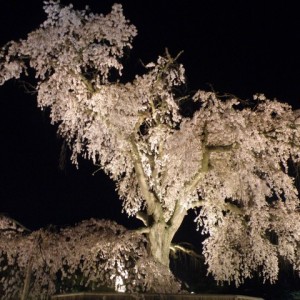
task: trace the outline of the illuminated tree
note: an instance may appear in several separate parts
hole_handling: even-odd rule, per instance
[[[1,51],[0,83],[27,73],[28,67],[36,72],[38,105],[42,108],[49,107],[52,122],[58,124],[58,131],[66,140],[72,150],[72,160],[76,165],[78,154],[90,159],[114,181],[126,213],[143,221],[144,227],[138,231],[147,238],[149,254],[163,265],[168,266],[170,249],[179,249],[171,243],[189,209],[197,212],[196,223],[206,237],[203,243],[203,251],[209,271],[218,280],[234,281],[238,285],[259,269],[263,278],[274,282],[278,274],[278,259],[283,258],[290,262],[296,270],[300,269],[299,252],[300,232],[299,201],[292,170],[293,163],[299,163],[300,134],[296,114],[288,104],[270,100],[261,95],[255,95],[253,100],[241,103],[236,97],[220,97],[214,92],[197,91],[192,98],[200,106],[191,117],[182,113],[181,102],[176,93],[177,88],[184,83],[184,67],[168,54],[147,65],[145,74],[128,83],[113,82],[113,74],[117,73],[121,76],[124,49],[130,47],[137,30],[123,17],[121,5],[114,5],[111,13],[105,16],[75,10],[70,6],[62,8],[57,2],[47,1],[44,7],[49,17],[39,28],[28,35],[27,39],[8,43]]]
[[[58,229],[52,227],[31,232],[18,224],[13,220],[4,216],[0,216],[0,291],[1,299],[15,299],[19,296],[23,299],[48,299],[51,294],[72,291],[77,287],[94,290],[100,287],[109,287],[120,292],[149,292],[169,293],[179,291],[180,285],[166,267],[156,262],[148,256],[145,246],[145,239],[140,235],[130,231],[112,221],[98,220],[93,219],[82,222],[73,227]]]

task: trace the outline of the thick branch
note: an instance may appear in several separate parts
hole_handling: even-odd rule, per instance
[[[187,212],[183,205],[180,204],[182,203],[178,200],[176,203],[174,211],[171,218],[170,219],[168,223],[170,230],[174,230],[177,231],[177,230],[181,224]]]
[[[136,229],[133,231],[139,234],[148,234],[150,232],[150,228],[146,227],[143,227]]]
[[[211,153],[216,153],[232,151],[234,144],[224,145],[208,145],[208,135],[207,124],[204,124],[204,129],[202,141],[202,146],[203,154],[201,163],[200,167],[197,172],[192,179],[188,182],[187,182],[185,186],[187,191],[190,192],[194,190],[198,184],[203,178],[206,172],[208,172],[210,167],[210,157]]]
[[[130,140],[132,148],[132,157],[134,164],[134,166],[139,185],[142,195],[145,200],[147,204],[147,213],[150,215],[154,215],[155,218],[159,220],[162,215],[162,211],[161,208],[159,204],[156,200],[153,194],[150,190],[148,185],[146,176],[143,169],[139,152],[133,136],[132,136]]]

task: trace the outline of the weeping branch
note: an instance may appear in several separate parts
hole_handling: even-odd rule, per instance
[[[26,227],[22,224],[14,219],[10,217],[5,214],[0,214],[0,219],[3,218],[8,220],[21,228],[21,230],[26,232],[29,233],[32,231]],[[9,227],[10,228],[2,229],[2,231],[12,231],[10,230],[18,231],[17,228],[13,228]]]

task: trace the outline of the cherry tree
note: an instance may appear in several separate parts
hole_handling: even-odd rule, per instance
[[[31,232],[19,224],[14,220],[4,216],[0,216],[0,291],[1,299],[16,299],[19,295],[23,299],[48,299],[51,294],[72,291],[75,285],[92,291],[100,287],[109,287],[120,292],[150,292],[169,293],[180,290],[180,284],[172,275],[167,268],[153,260],[146,251],[144,238],[140,235],[128,230],[112,221],[91,219],[82,222],[73,227],[68,227],[59,229],[52,227]]]
[[[273,282],[277,279],[279,258],[287,260],[296,270],[300,270],[299,251],[300,233],[299,200],[292,167],[299,162],[300,134],[297,113],[286,103],[268,99],[263,94],[255,95],[251,101],[242,101],[232,96],[222,97],[215,93],[200,90],[190,97],[199,107],[190,117],[183,114],[181,105],[184,97],[178,97],[176,91],[185,80],[184,67],[167,53],[145,66],[145,74],[136,76],[134,80],[127,82],[113,80],[117,72],[121,78],[123,67],[121,62],[126,48],[130,48],[137,30],[124,18],[121,5],[114,5],[110,14],[104,16],[91,13],[86,10],[76,11],[72,6],[62,7],[55,1],[45,1],[45,8],[48,18],[38,29],[28,34],[26,39],[10,42],[1,49],[0,84],[4,84],[9,79],[27,75],[29,69],[35,70],[38,105],[43,109],[49,106],[52,123],[58,124],[58,131],[67,141],[72,151],[72,160],[76,165],[79,154],[91,160],[114,181],[126,213],[141,220],[144,225],[138,232],[146,237],[148,253],[159,263],[168,267],[170,250],[180,249],[171,243],[189,210],[196,210],[195,222],[206,238],[203,243],[203,253],[210,273],[219,281],[232,281],[239,285],[258,270],[263,279]]]

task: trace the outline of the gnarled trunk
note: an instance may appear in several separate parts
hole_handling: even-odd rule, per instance
[[[148,242],[149,240],[148,248],[149,254],[158,262],[164,265],[169,268],[170,259],[169,258],[170,252],[170,248],[174,235],[176,231],[175,231],[164,222],[157,222],[152,225],[148,234]]]
[[[147,221],[149,231],[147,235],[149,244],[148,245],[148,251],[151,256],[158,262],[164,265],[169,268],[170,260],[170,250],[173,238],[181,224],[186,214],[186,210],[181,207],[180,205],[176,205],[175,209],[171,218],[167,222],[164,220],[163,211],[159,203],[156,203],[154,214],[148,219],[152,219],[152,222]]]
[[[169,255],[171,242],[173,237],[170,237],[170,235],[167,228],[165,223],[161,222],[162,223],[155,223],[150,229],[150,231],[148,235],[149,244],[148,246],[148,250],[151,256],[157,261],[168,267],[169,267]]]

